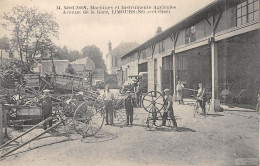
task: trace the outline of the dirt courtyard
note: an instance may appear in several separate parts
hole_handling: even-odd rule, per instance
[[[153,131],[146,131],[142,125],[142,121],[146,118],[148,114],[142,107],[134,110],[134,126],[125,126],[124,124],[115,122],[115,126],[103,126],[101,131],[94,137],[83,138],[74,132],[70,133],[69,139],[65,134],[49,133],[45,135],[4,159],[0,161],[0,165],[15,165],[60,166],[85,165],[112,166],[131,165],[135,166],[152,165],[161,165],[166,166],[179,165],[209,165],[213,166],[216,165],[220,166],[227,165],[258,165],[259,153],[259,113],[249,109],[239,108],[238,107],[230,108],[223,106],[224,112],[209,112],[206,118],[200,116],[194,119],[193,114],[192,100],[186,98],[185,105],[179,105],[174,102],[174,110],[178,125],[178,131],[169,130],[168,128],[159,128]],[[41,132],[43,129],[38,129],[34,132]],[[27,139],[25,136],[23,141]]]

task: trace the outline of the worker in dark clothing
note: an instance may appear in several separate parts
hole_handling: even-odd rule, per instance
[[[162,119],[162,126],[165,126],[166,125],[166,121],[168,116],[171,118],[173,125],[173,126],[175,129],[176,131],[177,127],[177,123],[175,117],[174,118],[173,105],[172,96],[170,95],[170,91],[169,89],[165,89],[164,91],[165,95],[164,100],[164,111]]]
[[[140,82],[138,82],[136,89],[136,93],[137,99],[136,97],[137,101],[136,100],[137,104],[137,107],[141,107],[142,103],[141,105],[142,101],[141,102],[142,97],[142,87]]]
[[[130,91],[127,91],[126,94],[127,95],[125,99],[124,100],[124,106],[126,110],[127,120],[126,125],[129,125],[129,119],[130,121],[130,125],[134,124],[133,123],[133,102],[134,104],[133,99],[131,95]]]
[[[50,90],[46,89],[44,90],[43,91],[43,95],[39,100],[41,104],[43,119],[44,120],[50,117],[51,117],[52,113],[52,102],[54,101],[58,101],[60,100],[56,99],[50,95]],[[48,129],[47,128],[47,123],[46,121],[43,125],[44,130]],[[53,126],[52,125],[52,120],[47,121],[49,122],[49,127]]]

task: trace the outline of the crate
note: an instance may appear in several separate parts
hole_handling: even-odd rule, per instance
[[[40,107],[34,107],[24,106],[20,106],[22,107],[17,107],[16,110],[16,116],[17,120],[28,119],[33,119],[31,120],[37,119],[41,119],[43,118],[42,113],[42,111]]]

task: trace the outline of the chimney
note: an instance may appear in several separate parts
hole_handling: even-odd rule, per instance
[[[112,50],[112,44],[110,40],[109,39],[108,46],[109,52],[113,51]]]
[[[159,26],[158,25],[157,30],[155,35],[157,35],[161,33],[162,32],[162,28]]]

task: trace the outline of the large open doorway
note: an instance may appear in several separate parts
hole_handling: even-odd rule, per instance
[[[161,71],[162,77],[162,89],[161,89],[162,91],[167,88],[168,90],[169,88],[172,95],[174,91],[173,87],[174,89],[173,82],[173,55],[168,55],[170,56],[163,57],[162,60],[162,73]]]

